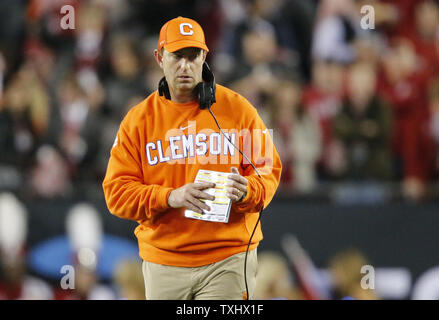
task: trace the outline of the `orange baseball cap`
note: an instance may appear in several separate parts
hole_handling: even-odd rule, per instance
[[[173,19],[164,24],[161,29],[158,42],[158,49],[159,51],[164,47],[167,51],[172,52],[188,47],[195,47],[203,49],[208,52],[209,50],[205,42],[205,38],[203,30],[199,24],[194,20],[180,16]]]

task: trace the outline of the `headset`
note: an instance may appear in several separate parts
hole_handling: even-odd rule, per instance
[[[196,93],[200,110],[208,109],[221,133],[248,162],[252,166],[260,179],[262,177],[253,163],[230,139],[227,135],[225,135],[216,118],[211,109],[212,104],[216,103],[216,83],[214,75],[206,61],[203,63],[202,78],[204,80],[197,84],[194,89]],[[246,274],[247,264],[247,258],[251,241],[258,225],[264,208],[262,207],[259,213],[258,219],[249,239],[246,251],[244,263],[244,276],[246,291],[246,299],[249,300],[249,294]],[[167,99],[171,99],[169,88],[165,76],[159,81],[158,90],[159,96],[163,96]]]
[[[200,81],[194,89],[197,94],[200,109],[209,109],[212,104],[216,102],[216,85],[215,78],[210,68],[206,62],[203,63],[202,77],[204,81]],[[165,96],[165,98],[170,100],[171,98],[168,84],[164,76],[160,81],[158,87],[158,92],[160,96]]]

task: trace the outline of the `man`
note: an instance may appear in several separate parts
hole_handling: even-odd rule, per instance
[[[200,109],[197,99],[197,85],[203,81],[203,66],[208,50],[201,26],[195,20],[179,17],[169,21],[162,27],[157,48],[154,52],[155,58],[164,73],[167,87],[163,95],[156,91],[138,105],[132,108],[121,123],[112,151],[103,185],[106,201],[110,212],[122,218],[134,220],[140,224],[135,231],[139,245],[139,254],[143,260],[143,269],[147,299],[245,299],[253,295],[257,264],[256,249],[263,236],[259,224],[250,244],[246,272],[248,287],[247,291],[244,275],[244,259],[251,233],[258,220],[258,213],[269,204],[278,186],[281,172],[281,163],[268,131],[252,105],[242,96],[220,85],[213,85],[212,91],[216,89],[216,102],[212,104],[211,110],[231,141],[237,146],[241,145],[246,153],[253,151],[251,159],[258,171],[247,161],[243,160],[221,133],[209,111]],[[216,199],[205,190],[216,186],[211,182],[193,183],[199,169],[230,173],[226,194],[232,202],[228,223],[213,222],[187,218],[184,211],[188,209],[200,214],[210,210],[205,201]],[[238,132],[257,132],[250,137],[252,144],[244,144],[249,136]]]

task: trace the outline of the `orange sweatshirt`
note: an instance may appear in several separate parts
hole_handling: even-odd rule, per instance
[[[204,265],[219,261],[239,252],[245,251],[252,231],[257,221],[261,207],[266,208],[272,199],[279,184],[281,172],[281,162],[268,131],[256,110],[245,98],[225,87],[217,85],[216,101],[211,108],[223,130],[230,138],[254,163],[263,178],[258,177],[253,168],[221,134],[208,110],[200,110],[197,102],[178,104],[158,95],[157,91],[129,111],[122,122],[113,146],[103,185],[106,202],[110,212],[121,218],[133,220],[139,223],[135,231],[139,245],[139,255],[144,260],[165,265],[192,267]],[[232,205],[228,223],[209,222],[184,217],[185,208],[170,208],[167,202],[170,191],[194,181],[199,169],[230,172],[232,166],[238,167],[239,171],[248,181],[247,196],[240,202]],[[263,235],[259,225],[253,237],[250,249],[256,248]]]

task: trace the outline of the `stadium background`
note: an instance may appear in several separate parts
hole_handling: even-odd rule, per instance
[[[27,232],[17,254],[26,267],[19,278],[21,287],[28,276],[39,281],[29,298],[126,298],[142,284],[141,276],[128,277],[137,272],[136,243],[133,233],[134,223],[111,216],[105,206],[101,186],[110,149],[120,122],[127,110],[154,91],[162,74],[152,56],[161,24],[179,15],[194,18],[204,27],[210,52],[207,58],[219,82],[238,91],[254,104],[269,128],[274,128],[274,138],[284,165],[280,190],[262,219],[265,238],[260,247],[259,297],[296,299],[352,296],[359,299],[439,298],[439,236],[437,232],[439,205],[439,3],[432,0],[320,0],[224,0],[208,1],[186,0],[0,0],[0,191],[14,195],[27,211]],[[66,220],[73,207],[81,202],[90,204],[102,223],[102,236],[96,269],[86,271],[90,284],[82,294],[60,289],[61,265],[79,263],[66,231]],[[291,262],[281,244],[285,234],[295,235],[307,256],[297,256]],[[375,266],[375,290],[360,289],[360,267],[366,264]],[[375,8],[375,30],[361,30],[361,7],[370,4]],[[71,4],[75,10],[75,30],[62,30],[60,8]],[[10,258],[3,247],[1,258],[0,299],[7,290],[8,276],[5,265]],[[11,197],[4,198],[0,210],[11,207]],[[314,267],[302,267],[306,257],[313,262]],[[50,293],[39,294],[40,287],[49,288]],[[95,283],[103,285],[91,295]],[[4,230],[13,226],[2,220]],[[17,289],[10,297],[20,297]]]

